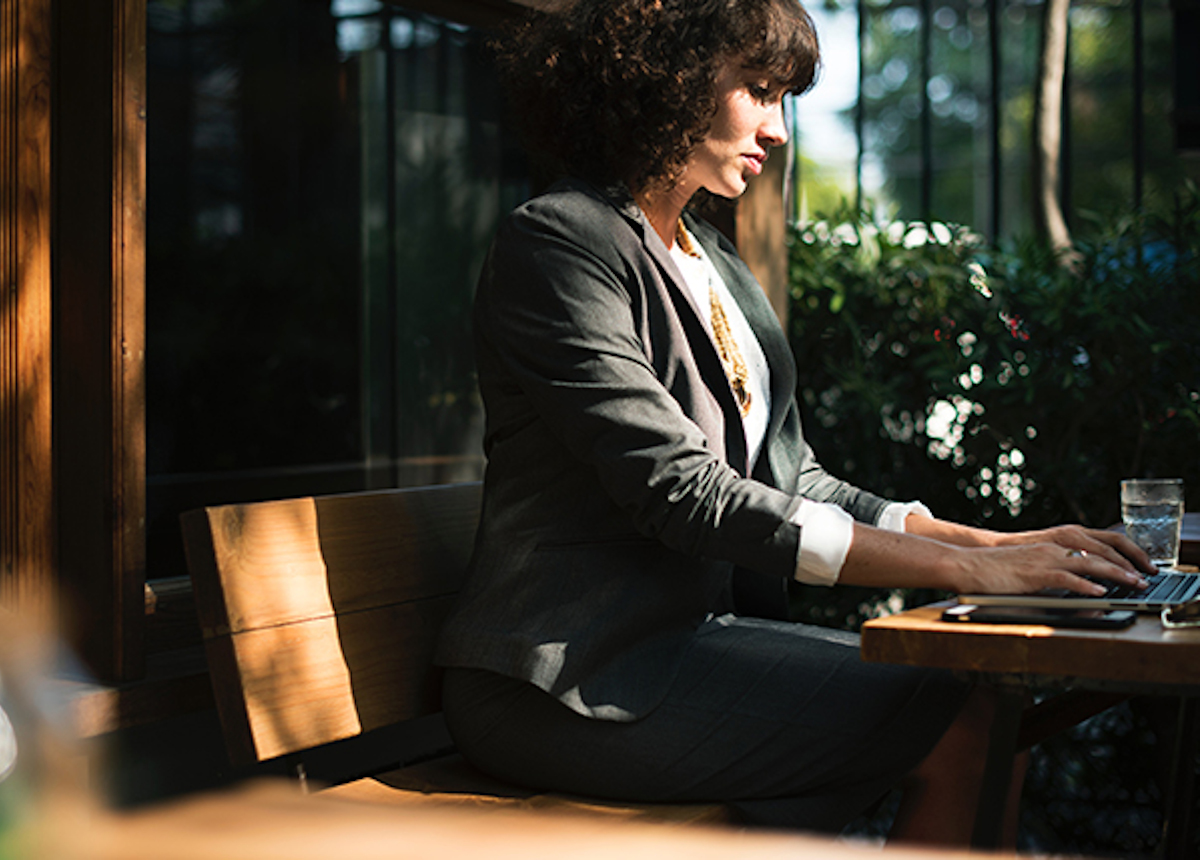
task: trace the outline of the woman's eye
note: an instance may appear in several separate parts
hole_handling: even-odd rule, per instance
[[[775,89],[770,83],[764,82],[752,83],[748,85],[747,89],[750,95],[757,101],[764,104],[770,103],[776,96]]]

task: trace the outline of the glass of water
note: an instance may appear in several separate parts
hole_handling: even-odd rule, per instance
[[[1122,517],[1128,537],[1149,554],[1151,561],[1160,568],[1174,567],[1178,562],[1181,528],[1184,510],[1184,488],[1182,479],[1134,479],[1121,481],[1121,499]]]

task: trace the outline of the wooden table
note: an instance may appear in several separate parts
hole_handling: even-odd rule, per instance
[[[1180,704],[1180,737],[1165,813],[1164,841],[1170,856],[1185,856],[1171,847],[1187,845],[1192,779],[1190,767],[1183,773],[1179,763],[1195,759],[1196,697],[1200,692],[1200,628],[1164,630],[1157,615],[1141,614],[1133,627],[1123,630],[1073,630],[1034,625],[1002,625],[941,622],[940,615],[947,604],[936,604],[865,623],[860,646],[864,660],[951,669],[994,682],[1000,691],[998,711],[992,730],[973,839],[975,847],[993,847],[998,845],[1014,757],[1021,747],[1022,719],[1031,687],[1051,686],[1090,691],[1117,699],[1131,693],[1178,697]],[[1064,728],[1089,713],[1077,712],[1075,718],[1057,719],[1057,728]]]

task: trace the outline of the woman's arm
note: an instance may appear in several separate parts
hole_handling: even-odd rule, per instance
[[[1069,550],[1080,550],[1090,555],[1097,555],[1122,568],[1155,572],[1147,554],[1121,533],[1088,528],[1077,525],[1066,525],[1041,530],[1006,533],[966,526],[913,513],[906,520],[906,532],[960,546],[973,547],[1008,547],[1050,542]]]
[[[1081,577],[1085,575],[1140,587],[1144,582],[1136,570],[1153,571],[1147,556],[1123,535],[1075,526],[1008,534],[973,528],[913,514],[906,521],[907,533],[893,533],[856,523],[852,544],[839,578],[842,583],[882,587],[928,587],[960,593],[1029,593],[1045,588],[1066,588],[1085,594],[1103,594],[1104,588]]]

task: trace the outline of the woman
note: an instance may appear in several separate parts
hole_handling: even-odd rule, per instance
[[[516,108],[535,150],[568,178],[514,212],[498,233],[475,299],[477,362],[487,418],[484,506],[469,581],[440,641],[447,721],[462,752],[483,770],[538,788],[631,799],[731,801],[752,822],[836,830],[905,776],[913,785],[895,833],[933,841],[966,841],[974,805],[960,781],[977,778],[987,702],[943,673],[862,664],[853,635],[739,615],[731,597],[733,573],[834,584],[1026,592],[1049,586],[1098,591],[1083,575],[1136,583],[1149,562],[1124,538],[1074,527],[1009,536],[939,521],[918,503],[893,504],[826,474],[804,441],[794,392],[796,373],[785,337],[753,277],[719,233],[685,208],[698,193],[737,197],[785,137],[781,97],[809,88],[819,59],[811,21],[795,0],[585,0],[518,33],[502,54]]]

